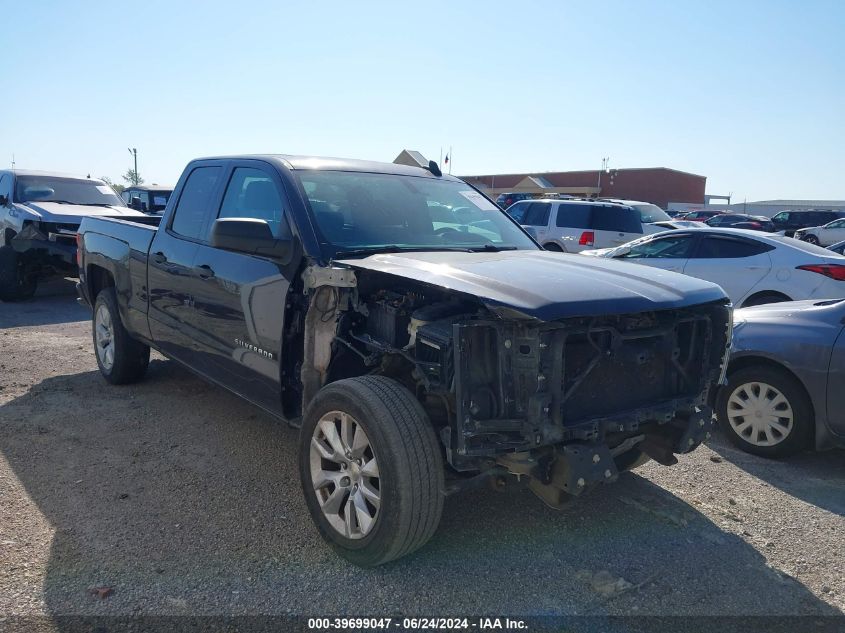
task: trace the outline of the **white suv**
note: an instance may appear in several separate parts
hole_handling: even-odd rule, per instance
[[[618,246],[640,237],[645,233],[639,212],[630,206],[608,202],[570,199],[542,199],[520,201],[510,206],[506,211],[529,232],[547,250],[575,253],[583,250]]]

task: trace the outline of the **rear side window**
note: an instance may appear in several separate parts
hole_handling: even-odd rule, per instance
[[[200,167],[193,170],[189,176],[182,190],[171,226],[172,231],[182,236],[192,239],[200,239],[203,235],[204,224],[209,215],[212,198],[221,170],[219,166]]]
[[[695,258],[742,258],[757,255],[772,250],[773,247],[763,243],[755,241],[713,236],[709,236],[702,239]]]
[[[642,225],[639,214],[635,209],[629,207],[610,205],[596,205],[593,210],[592,227],[595,230],[601,230],[632,233],[643,233]]]
[[[591,220],[593,205],[585,204],[568,204],[564,203],[559,205],[557,212],[556,222],[556,226],[563,227],[581,229],[592,229]]]
[[[233,217],[262,219],[268,223],[275,237],[280,237],[280,231],[284,212],[282,198],[275,184],[267,173],[259,169],[239,167],[235,169],[226,190],[218,218],[229,218]]]
[[[529,226],[547,226],[550,214],[551,204],[549,203],[532,202],[525,214],[521,224]]]

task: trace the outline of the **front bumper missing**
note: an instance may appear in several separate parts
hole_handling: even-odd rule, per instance
[[[596,484],[613,482],[618,478],[621,455],[629,451],[642,452],[662,465],[671,465],[677,463],[676,455],[690,452],[711,436],[715,423],[710,407],[699,407],[689,416],[678,416],[665,424],[653,427],[639,436],[626,438],[613,450],[606,443],[582,441],[558,445],[534,451],[518,452],[500,456],[495,462],[519,478],[529,476],[529,488],[548,505],[555,508],[563,507],[570,500]]]

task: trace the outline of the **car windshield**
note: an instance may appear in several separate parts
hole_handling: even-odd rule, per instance
[[[297,172],[307,195],[311,213],[326,254],[330,257],[347,251],[412,250],[466,250],[537,249],[536,245],[505,212],[463,182],[390,174],[321,170],[305,171]]]
[[[632,206],[639,211],[642,223],[651,223],[659,221],[664,221],[673,219],[667,213],[654,204],[643,203],[629,204],[629,206]]]
[[[78,178],[43,176],[17,176],[15,187],[15,201],[20,202],[30,202],[49,201],[72,204],[101,206],[103,205],[126,206],[122,199],[112,190],[110,186],[101,181]]]

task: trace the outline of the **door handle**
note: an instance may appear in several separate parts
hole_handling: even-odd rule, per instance
[[[161,252],[157,252],[152,255],[151,259],[152,259],[153,263],[158,264],[163,264],[168,261],[166,256]]]
[[[193,272],[199,277],[203,279],[208,279],[216,276],[213,270],[209,265],[205,264],[203,265],[193,267]]]

